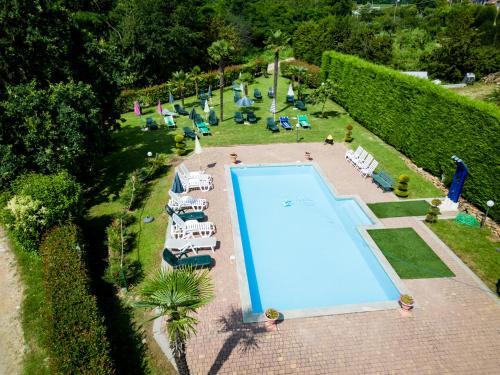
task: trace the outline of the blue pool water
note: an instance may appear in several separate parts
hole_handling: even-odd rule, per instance
[[[281,311],[303,309],[319,308],[375,302],[394,301],[399,298],[399,292],[368,245],[356,229],[357,225],[372,225],[372,221],[353,199],[337,199],[313,165],[285,166],[239,167],[231,168],[231,175],[253,314],[260,313],[270,306]]]

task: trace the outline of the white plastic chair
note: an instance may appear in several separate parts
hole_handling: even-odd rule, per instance
[[[180,179],[182,184],[184,188],[187,192],[194,189],[199,189],[204,192],[206,192],[212,189],[213,187],[213,183],[211,180],[204,178],[187,178],[183,175],[180,175]]]
[[[176,214],[172,215],[173,222],[171,226],[171,233],[172,237],[185,239],[190,237],[194,235],[194,234],[198,234],[202,237],[209,237],[214,234],[216,229],[215,226],[212,222],[200,222],[193,220],[184,221]]]
[[[194,198],[190,196],[181,196],[177,194],[170,190],[169,191],[169,195],[171,198],[168,203],[171,208],[176,211],[183,209],[191,209],[195,211],[202,211],[208,207],[208,200],[201,198]]]
[[[372,175],[374,171],[377,167],[379,163],[378,162],[377,160],[373,159],[373,160],[369,166],[368,168],[364,168],[360,170],[362,176],[365,178]]]
[[[171,250],[178,249],[178,255],[182,255],[191,249],[197,256],[198,250],[205,249],[210,249],[215,254],[215,247],[218,240],[214,237],[208,237],[196,238],[192,237],[194,238],[182,239],[168,238],[165,247]]]
[[[211,175],[207,174],[206,174],[204,170],[194,171],[190,171],[184,163],[182,163],[178,166],[178,170],[180,174],[185,176],[188,178],[204,178],[208,179],[212,181],[213,179]]]
[[[373,157],[371,154],[368,154],[365,159],[361,162],[357,162],[355,163],[355,167],[360,170],[363,169],[365,169],[369,167],[374,158]]]
[[[350,150],[346,151],[345,158],[348,161],[354,158],[358,158],[361,153],[362,153],[364,149],[360,146],[358,146],[356,150],[357,151]]]
[[[367,151],[363,149],[361,153],[358,157],[352,157],[350,160],[350,162],[354,165],[355,165],[364,161],[368,155],[368,153]]]

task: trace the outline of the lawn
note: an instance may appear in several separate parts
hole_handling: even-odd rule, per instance
[[[368,206],[378,218],[400,217],[411,216],[422,216],[426,215],[430,206],[428,202],[424,200],[420,200],[416,201],[406,201],[390,202],[374,203],[368,204]]]
[[[474,99],[481,100],[486,100],[487,96],[491,94],[496,88],[496,84],[492,83],[488,84],[483,82],[475,82],[474,84],[466,86],[462,88],[450,89],[461,95],[467,96]]]
[[[433,224],[427,224],[429,228],[459,256],[461,260],[471,268],[491,290],[496,291],[496,284],[500,277],[500,253],[498,250],[500,247],[500,239],[492,237],[491,229],[487,228],[472,228],[459,224],[453,220],[440,220]]]
[[[158,268],[168,220],[163,208],[167,201],[167,191],[172,182],[173,172],[172,166],[178,158],[170,151],[174,145],[174,136],[182,132],[184,126],[192,126],[191,121],[186,117],[177,118],[178,130],[167,130],[161,117],[153,107],[143,108],[143,117],[153,117],[161,127],[156,131],[142,131],[142,121],[131,112],[122,115],[122,129],[113,134],[115,150],[102,160],[99,176],[87,193],[88,210],[85,225],[93,250],[101,254],[105,254],[105,229],[112,217],[120,213],[121,205],[115,200],[130,171],[145,166],[148,152],[169,154],[169,166],[164,175],[148,183],[148,193],[139,209],[133,212],[135,220],[130,229],[135,236],[132,251],[127,255],[131,258],[139,260],[146,274]],[[312,142],[323,141],[328,134],[332,134],[337,142],[342,142],[346,125],[350,123],[354,125],[353,134],[355,140],[351,147],[361,144],[379,160],[384,169],[395,176],[404,173],[410,176],[410,196],[415,198],[420,197],[433,197],[442,194],[431,183],[406,166],[405,161],[398,152],[351,119],[344,110],[333,102],[326,104],[326,118],[317,117],[319,106],[308,106],[307,113],[314,129],[300,131],[301,142]],[[296,131],[286,132],[282,130],[276,134],[271,133],[265,129],[265,118],[273,115],[267,111],[272,103],[266,96],[261,103],[256,103],[254,110],[259,120],[256,125],[236,125],[233,120],[234,112],[241,109],[234,104],[232,90],[226,88],[224,105],[225,121],[211,128],[212,135],[201,139],[202,146],[225,146],[239,144],[256,144],[296,142]],[[129,327],[144,328],[145,312],[135,309],[129,319],[127,311],[123,311],[115,301],[115,307],[107,311],[108,321],[112,321],[114,314],[122,317],[113,329],[115,335],[119,334],[121,329],[126,332],[124,336],[133,336]],[[161,355],[154,355],[150,345],[146,355],[145,363],[151,373],[169,374],[172,370]],[[258,87],[264,95],[272,84],[272,78],[261,77],[251,86],[249,92],[253,94],[253,88]],[[299,113],[281,100],[277,102],[278,116],[283,115],[294,117]],[[198,100],[191,96],[184,101],[188,110],[195,105],[198,113],[203,114]],[[280,78],[278,91],[280,98],[284,98],[288,87],[288,80]],[[214,91],[213,106],[219,117],[219,91]],[[156,218],[152,223],[144,224],[142,219],[148,215]],[[133,345],[135,338],[129,340],[125,337],[123,346]],[[188,140],[188,149],[193,149],[193,142]],[[171,108],[168,103],[164,103],[164,108]],[[123,359],[132,361],[132,356]],[[118,337],[116,343],[122,343]]]
[[[383,229],[369,230],[368,232],[401,279],[406,279],[434,278],[443,277],[452,277],[455,275],[451,271],[425,242],[412,228],[398,228],[394,229]]]
[[[406,165],[405,161],[400,153],[353,120],[341,107],[330,101],[325,106],[326,118],[319,117],[321,105],[307,105],[307,114],[312,125],[312,130],[300,130],[299,135],[302,142],[322,142],[328,134],[332,134],[336,142],[343,142],[346,124],[352,124],[354,141],[348,146],[354,148],[361,145],[376,157],[382,168],[395,177],[403,173],[407,174],[410,178],[409,189],[409,198],[422,198],[442,196],[444,194],[430,182]],[[249,88],[249,96],[253,98],[253,88],[259,88],[263,94],[263,101],[255,103],[253,109],[258,119],[258,123],[254,125],[237,125],[234,121],[234,112],[243,110],[234,103],[232,91],[229,87],[224,93],[224,121],[217,126],[211,126],[211,136],[202,137],[201,142],[203,146],[225,146],[239,144],[253,144],[286,143],[296,142],[296,131],[286,131],[281,128],[279,133],[272,133],[266,130],[266,118],[273,115],[269,112],[271,101],[266,95],[268,87],[272,86],[272,76],[268,78],[260,77]],[[192,123],[186,115],[177,119],[178,130],[169,131],[163,128],[152,137],[155,141],[152,151],[157,151],[159,146],[163,146],[162,152],[169,152],[172,142],[172,135],[181,132],[184,126],[192,127]],[[296,124],[296,115],[302,113],[289,104],[283,103],[288,88],[289,80],[279,77],[278,95],[282,100],[277,100],[277,110],[276,119],[280,116],[290,116],[292,124]],[[147,139],[148,135],[137,135],[141,126],[141,121],[132,111],[122,115],[124,120],[123,125],[127,143],[134,134],[140,139]],[[154,107],[150,107],[143,110],[143,117],[153,117],[159,124],[164,125],[163,120]],[[194,105],[197,112],[203,115],[203,111],[198,101],[193,97],[185,99],[185,106],[189,112]],[[219,91],[215,90],[213,98],[213,107],[220,118]],[[123,134],[118,133],[116,138],[119,143]],[[173,110],[168,103],[164,103],[163,107]],[[146,149],[141,147],[141,151],[146,152]]]

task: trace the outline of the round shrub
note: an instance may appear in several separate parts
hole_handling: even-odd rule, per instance
[[[352,142],[353,138],[352,136],[352,132],[353,126],[350,124],[349,123],[346,127],[346,129],[344,141],[347,142]]]
[[[176,143],[175,146],[174,151],[177,155],[181,156],[186,154],[186,143],[184,142],[185,138],[186,137],[182,134],[176,134],[174,138]]]
[[[425,218],[425,221],[429,223],[433,223],[437,222],[438,218],[438,215],[441,213],[438,206],[441,204],[441,200],[437,199],[433,199],[431,202],[431,205]]]

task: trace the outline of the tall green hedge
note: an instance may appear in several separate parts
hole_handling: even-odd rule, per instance
[[[455,168],[450,158],[453,154],[463,159],[469,170],[469,175],[465,183],[463,194],[465,198],[479,207],[485,207],[486,201],[490,199],[500,203],[500,190],[498,184],[500,177],[500,110],[492,105],[460,96],[429,81],[405,75],[394,70],[367,62],[359,58],[332,51],[328,51],[323,54],[322,69],[322,79],[332,79],[340,88],[336,100],[361,124],[407,156],[417,165],[439,177],[444,173],[450,178]],[[500,204],[496,205],[490,212],[496,220],[500,219]]]
[[[115,373],[114,367],[110,354],[103,317],[98,310],[95,297],[90,293],[88,280],[82,254],[82,246],[79,236],[77,227],[73,225],[64,225],[53,229],[47,233],[40,247],[44,272],[44,283],[47,308],[50,342],[49,346],[50,356],[49,363],[52,373],[63,374],[79,374],[106,375]]]
[[[136,100],[140,102],[142,106],[148,106],[156,104],[159,99],[164,103],[168,101],[170,91],[178,101],[179,98],[174,88],[167,82],[162,84],[138,89],[128,89],[123,91],[117,100],[117,104],[122,112],[133,111],[133,104]],[[233,81],[238,79],[241,72],[248,72],[256,76],[260,76],[267,68],[267,63],[263,60],[258,59],[244,65],[232,65],[225,68],[224,74],[226,86],[230,86]],[[215,70],[203,73],[199,77],[198,87],[206,91],[211,84],[213,91],[218,90],[219,84],[219,72]],[[191,79],[187,84],[184,91],[184,97],[195,95],[195,84]]]

